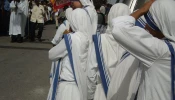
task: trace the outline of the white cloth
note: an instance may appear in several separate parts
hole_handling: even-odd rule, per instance
[[[71,19],[71,12],[74,10],[71,8],[67,8],[65,14],[66,17],[69,22]]]
[[[18,3],[13,1],[10,3],[11,13],[10,18],[10,22],[9,35],[17,35],[22,34],[21,23],[21,16],[22,18],[21,14],[23,13],[22,8],[22,7],[21,3]],[[16,3],[17,3],[17,7],[18,7],[17,11],[15,12]]]
[[[97,21],[98,18],[96,10],[94,8],[93,1],[87,0],[80,0],[80,1],[85,8],[83,9],[86,9],[89,17],[90,17],[91,23],[92,24],[90,28],[89,26],[90,29],[88,29],[92,31],[90,32],[91,34],[92,35],[96,34],[97,27],[97,23],[98,19]],[[87,6],[87,7],[86,8],[86,6]]]
[[[65,14],[67,19],[67,20],[66,20],[61,24],[57,30],[57,31],[52,41],[51,42],[55,45],[56,45],[62,40],[63,34],[65,30],[69,30],[70,28],[70,24],[68,20],[70,20],[71,18],[71,16],[72,8],[68,8],[67,10],[66,8],[66,14]]]
[[[59,44],[59,43],[62,39],[63,38],[63,34],[65,30],[69,30],[70,29],[70,25],[68,21],[68,20],[65,20],[64,23],[61,24],[57,30],[57,31],[54,37],[51,42],[53,42],[51,43],[55,45]],[[68,8],[67,10],[66,8],[66,15],[67,19],[69,19],[70,19],[72,10],[72,8]],[[57,62],[55,60],[53,63],[52,61],[51,69],[51,73],[50,71],[51,75],[52,75],[54,71],[55,66],[57,66]],[[50,77],[50,83],[52,83],[52,81],[53,77]]]
[[[71,36],[72,44],[72,54],[75,72],[75,74],[78,86],[76,85],[70,84],[66,84],[69,82],[64,82],[59,84],[59,87],[57,91],[61,91],[57,93],[57,95],[56,100],[87,100],[86,73],[87,60],[89,45],[89,39],[87,38],[89,34],[88,28],[87,28],[90,24],[90,20],[87,14],[84,10],[80,9],[75,9],[71,14],[71,18],[70,22],[71,24],[72,22],[71,27],[75,27],[74,28],[75,33],[70,33],[69,35]],[[56,46],[52,48],[49,52],[49,58],[52,60],[57,60],[61,58],[63,59],[63,61],[65,60],[68,55],[67,49],[66,48],[65,41],[63,38],[60,43]],[[71,66],[67,64],[69,59],[65,61],[65,65],[67,66],[63,71],[65,71],[65,75],[63,75],[62,71],[60,77],[62,78],[65,77],[69,77],[66,75],[73,76],[73,73],[70,72]],[[67,81],[71,81],[71,79],[67,79]],[[76,94],[76,99],[74,95],[74,94]],[[62,65],[63,67],[64,63],[64,61]],[[66,95],[67,97],[62,97]],[[49,97],[51,94],[48,95],[48,96]],[[67,73],[66,71],[67,69]],[[58,97],[59,96],[61,97]],[[70,98],[71,97],[73,98]]]
[[[44,23],[44,15],[45,11],[43,6],[42,5],[36,6],[38,5],[34,5],[32,10],[30,11],[32,12],[31,19],[30,21],[36,23],[36,22],[39,23]]]
[[[29,8],[28,4],[28,0],[21,0],[22,8],[24,12],[22,14],[22,26],[21,24],[22,30],[22,38],[25,34],[25,29],[28,15],[28,6]]]
[[[103,6],[100,7],[100,12],[104,14],[105,16],[106,8]]]
[[[129,56],[122,61],[117,65],[116,69],[114,69],[113,77],[112,77],[109,87],[107,100],[134,100],[140,83],[142,68],[143,66],[140,65],[139,60],[134,57],[131,55]]]
[[[52,42],[52,44],[56,45],[62,40],[63,34],[65,30],[69,30],[70,26],[69,22],[66,20],[65,19],[64,23],[61,24],[57,30],[55,35],[51,42]]]
[[[106,66],[109,73],[109,76],[112,77],[115,70],[122,56],[126,51],[115,41],[111,33],[112,29],[112,24],[110,20],[111,20],[116,17],[125,15],[129,15],[131,13],[128,6],[124,4],[118,3],[120,4],[115,4],[111,9],[108,16],[108,22],[109,22],[107,30],[105,34],[101,34],[101,42],[103,55],[105,66]],[[90,98],[88,99],[92,99],[93,97],[94,92],[95,90],[95,86],[94,88],[95,83],[101,84],[101,80],[99,74],[97,66],[95,50],[92,50],[90,59],[89,64],[88,76],[89,80],[88,87],[89,96]],[[105,93],[94,93],[96,94],[94,100],[100,100],[101,97],[106,97],[104,96],[100,95]],[[103,89],[103,88],[97,85],[97,90],[104,90]],[[103,100],[107,99],[105,98],[103,98]],[[99,91],[95,91],[97,92]]]
[[[147,31],[136,26],[134,26],[135,22],[134,18],[130,16],[122,16],[124,17],[119,17],[113,20],[113,35],[117,42],[121,44],[124,48],[143,63],[145,67],[143,69],[143,76],[140,87],[137,100],[171,100],[171,71],[170,73],[171,67],[171,54],[168,47],[164,41],[151,36]],[[151,5],[150,11],[156,23],[165,36],[167,38],[173,41],[170,43],[172,44],[175,49],[175,42],[174,44],[175,36],[174,38],[175,32],[175,18],[174,20],[175,12],[172,10],[175,9],[175,1],[163,1],[159,0],[161,1],[155,1],[152,6]]]

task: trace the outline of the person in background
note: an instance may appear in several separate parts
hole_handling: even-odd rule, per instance
[[[65,19],[66,16],[65,15],[66,10],[68,7],[69,6],[64,6],[63,10],[62,8],[63,11],[59,14],[58,19],[59,25],[62,24]]]
[[[106,11],[106,10],[105,6],[101,6],[100,8],[100,12],[105,15]]]
[[[98,15],[98,21],[97,32],[100,32],[101,33],[105,31],[102,31],[105,25],[105,17],[104,12],[105,12],[103,7],[102,9],[100,4],[97,4],[95,7],[96,10]],[[101,7],[101,9],[103,12],[103,14],[100,10]]]
[[[43,30],[44,22],[44,12],[45,14],[44,7],[41,5],[40,5],[38,0],[35,1],[36,5],[34,5],[31,11],[32,15],[31,13],[31,20],[30,18],[31,24],[31,40],[30,38],[31,42],[35,41],[35,29],[37,23],[39,28],[39,29],[37,37],[40,42],[43,41],[41,39]]]
[[[0,27],[1,25],[0,30],[0,36],[4,35],[4,26],[3,28],[4,24],[3,26],[4,22],[3,24],[4,12],[4,4],[3,0],[0,0]]]
[[[23,40],[23,36],[24,37],[26,33],[25,32],[27,31],[25,31],[27,24],[28,11],[29,9],[28,10],[29,7],[28,0],[21,0],[20,4],[21,3],[22,4],[22,8],[24,12],[22,14],[22,36],[21,34]]]
[[[9,34],[11,37],[11,42],[17,42],[21,43],[22,41],[21,35],[22,33],[21,23],[23,22],[21,22],[22,18],[22,13],[23,13],[22,9],[22,5],[20,4],[20,0],[15,0],[11,2],[10,5],[11,10],[10,23]]]
[[[3,35],[8,35],[9,31],[10,15],[10,0],[4,0],[4,18],[3,22],[4,20],[3,24],[4,22],[4,29],[5,27],[4,31],[5,29],[5,34]]]
[[[56,29],[57,29],[59,24],[58,23],[58,19],[59,11],[61,10],[58,9],[55,13],[55,19]]]

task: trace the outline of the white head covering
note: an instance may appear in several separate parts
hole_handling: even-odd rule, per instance
[[[88,6],[86,5],[93,6],[93,0],[80,0],[80,2],[81,2],[83,6]]]
[[[74,65],[75,73],[79,90],[80,92],[80,100],[87,100],[87,93],[86,76],[87,78],[86,72],[88,56],[89,44],[90,39],[91,35],[88,27],[91,26],[90,19],[85,10],[80,8],[76,8],[78,9],[73,10],[71,14],[70,24],[72,28],[75,33],[71,34],[72,44],[72,54]]]
[[[112,28],[112,19],[117,18],[115,17],[128,15],[132,12],[131,11],[128,6],[122,3],[118,3],[112,6],[108,15],[108,21],[107,32],[106,30],[107,33],[111,32]]]
[[[106,10],[104,6],[101,6],[100,8],[100,12],[104,14],[105,14]]]
[[[91,26],[90,19],[88,15],[85,10],[81,9],[82,8],[78,8],[73,11],[72,12],[70,22],[71,28],[72,28],[74,32],[79,32],[83,33],[83,35],[90,37],[91,37],[90,33],[88,32],[90,32],[88,27]]]
[[[68,21],[69,21],[71,17],[71,12],[74,10],[71,8],[67,8],[65,14],[66,17]]]
[[[159,1],[155,1],[152,5],[150,9],[150,12],[153,17],[154,20],[158,27],[167,39],[168,39],[175,42],[175,17],[174,19],[175,13],[175,1],[171,0],[157,0]]]

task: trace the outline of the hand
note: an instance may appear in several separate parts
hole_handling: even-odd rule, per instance
[[[65,30],[63,34],[67,34],[71,32],[69,30]]]
[[[151,0],[149,1],[142,6],[144,7],[142,7],[138,10],[135,12],[130,15],[133,16],[136,20],[149,11],[149,10],[151,6],[155,0]]]
[[[144,4],[143,7],[142,6],[140,10],[144,13],[144,14],[148,12],[151,6],[154,2],[156,0],[150,0]]]

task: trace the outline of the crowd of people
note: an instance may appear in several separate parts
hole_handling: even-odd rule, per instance
[[[35,41],[35,34],[35,30],[38,29],[38,34],[36,37],[37,39],[38,37],[38,41],[41,41],[42,34],[44,25],[50,23],[54,20],[53,12],[51,3],[46,1],[41,0],[4,0],[0,1],[1,10],[0,19],[1,20],[0,23],[2,27],[0,29],[0,35],[10,35],[11,41],[11,42],[15,42],[22,43],[23,41],[23,39],[28,39],[32,42]]]
[[[52,62],[50,77],[50,88],[47,100],[175,100],[175,89],[174,85],[175,77],[175,72],[174,68],[175,64],[175,50],[174,52],[175,44],[175,20],[174,16],[175,2],[174,0],[150,0],[144,4],[141,8],[133,12],[132,13],[128,6],[122,3],[118,3],[111,6],[108,6],[100,4],[95,4],[90,0],[81,0],[79,1],[72,1],[72,6],[64,10],[66,18],[59,26],[52,42],[54,46],[49,52],[49,58]]]

